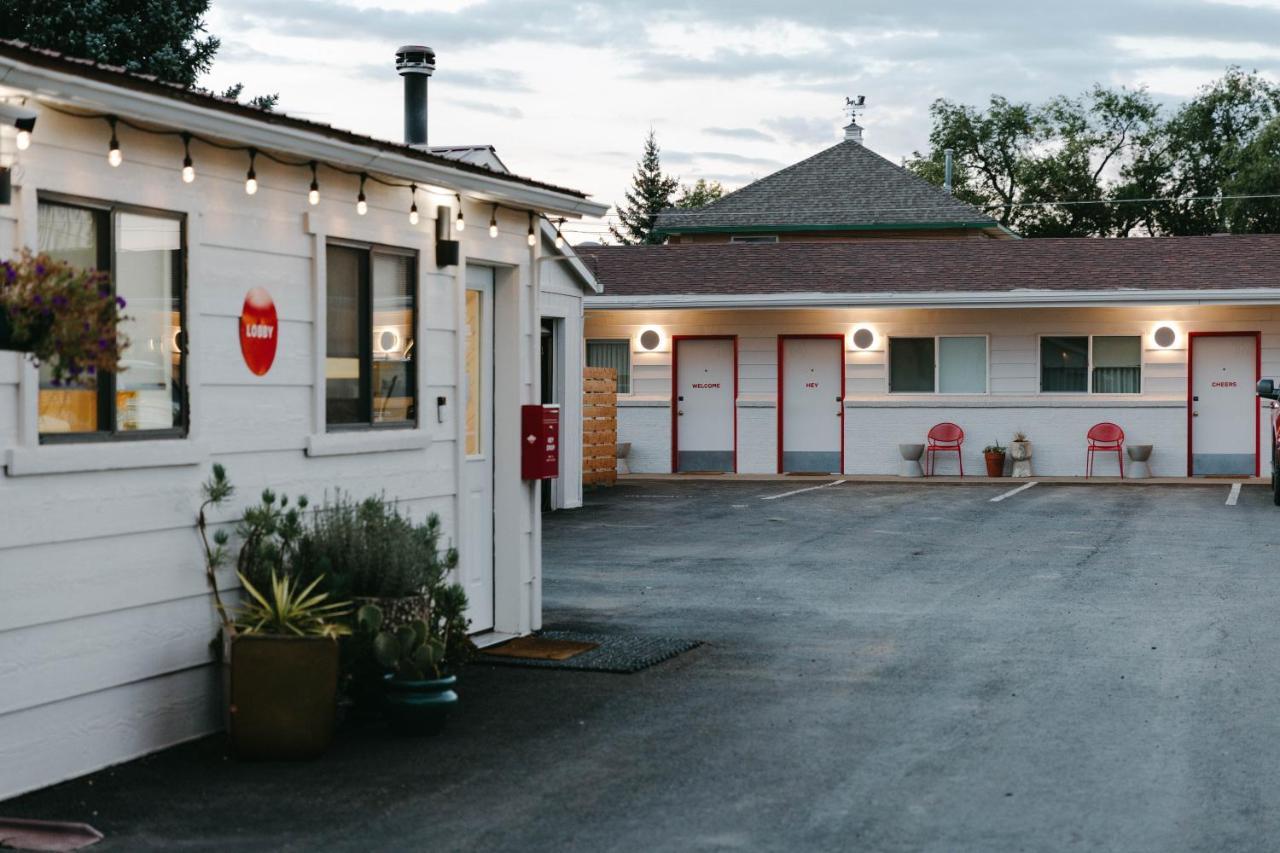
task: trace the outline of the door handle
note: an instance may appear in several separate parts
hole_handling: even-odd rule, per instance
[[[683,411],[679,411],[677,412],[678,416],[683,416],[684,414],[684,412]]]
[[[1198,417],[1199,415],[1199,413],[1193,411],[1192,416],[1194,417]]]

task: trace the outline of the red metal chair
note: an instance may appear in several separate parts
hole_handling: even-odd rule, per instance
[[[1117,424],[1109,422],[1103,422],[1095,425],[1089,430],[1086,437],[1088,442],[1086,468],[1086,478],[1092,476],[1094,453],[1116,453],[1119,467],[1120,477],[1124,477],[1123,464],[1123,454],[1124,432]]]
[[[944,422],[936,425],[930,429],[927,435],[928,443],[926,449],[926,477],[935,474],[936,463],[935,454],[956,452],[961,476],[963,477],[963,461],[961,449],[964,438],[964,431],[957,425],[950,422]]]

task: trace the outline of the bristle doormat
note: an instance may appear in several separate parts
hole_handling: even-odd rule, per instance
[[[700,641],[673,638],[615,634],[604,634],[573,631],[548,630],[534,634],[534,638],[584,644],[595,644],[594,648],[561,660],[503,655],[504,645],[482,649],[476,663],[617,673],[635,673],[701,645]]]
[[[559,661],[563,661],[597,648],[599,644],[594,642],[585,642],[551,638],[536,634],[517,638],[483,650],[482,654],[525,659]]]

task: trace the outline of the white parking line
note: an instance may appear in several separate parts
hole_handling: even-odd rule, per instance
[[[1028,489],[1037,484],[1037,481],[1030,481],[1030,482],[990,499],[990,502],[1000,502],[1010,497]]]
[[[825,488],[842,484],[846,480],[839,480],[833,482],[811,487],[799,489],[775,495],[765,496],[760,499],[764,500],[774,500],[802,493]]]
[[[1234,483],[1231,487],[1225,505],[1230,506],[1236,506],[1241,490],[1241,483]]]

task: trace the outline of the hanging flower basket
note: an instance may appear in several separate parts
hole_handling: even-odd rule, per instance
[[[126,302],[113,294],[107,274],[94,270],[82,270],[43,254],[36,255],[25,249],[17,258],[0,263],[0,349],[24,352],[40,364],[49,364],[54,385],[90,379],[99,371],[115,371],[128,340],[116,331]]]

